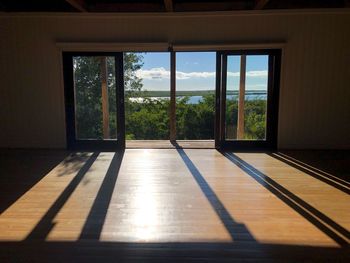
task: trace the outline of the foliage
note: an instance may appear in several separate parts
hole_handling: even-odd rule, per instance
[[[77,56],[73,58],[74,76],[75,95],[76,105],[76,131],[78,139],[103,139],[102,113],[101,78],[101,61],[100,57],[92,56]],[[137,53],[124,53],[124,76],[125,98],[137,96],[142,91],[142,80],[136,76],[135,72],[142,67],[142,55]],[[116,93],[115,62],[114,57],[107,57],[107,72],[108,76],[107,81],[108,94],[109,114],[110,139],[116,138],[117,130],[117,122]],[[126,113],[130,113],[130,109],[126,107]]]
[[[76,125],[77,135],[79,139],[103,138],[102,123],[102,107],[101,90],[100,57],[74,57],[73,61],[74,73],[75,98],[76,102]],[[107,72],[108,70],[107,86],[109,95],[110,127],[111,138],[115,138],[116,130],[116,105],[115,82],[115,65],[114,58],[110,57],[107,57]]]
[[[169,139],[169,117],[170,101],[166,98],[152,99],[143,88],[142,80],[136,75],[136,71],[141,69],[143,56],[139,53],[125,53],[124,58],[125,113],[126,139],[150,140],[155,139]],[[76,126],[78,139],[103,139],[102,122],[102,113],[100,63],[100,57],[75,57],[73,61],[76,104]],[[183,97],[176,97],[176,122],[177,140],[214,139],[215,115],[215,97],[213,93],[201,92],[202,98],[197,104],[190,103],[190,98],[185,92]],[[256,100],[245,100],[245,139],[264,139],[266,124],[266,100],[257,98]],[[116,100],[115,87],[116,83],[115,74],[115,62],[113,57],[107,57],[107,69],[108,75],[107,84],[109,96],[109,106],[110,138],[116,138],[117,131],[116,112]],[[226,109],[226,138],[235,140],[237,127],[237,96],[227,98]]]
[[[168,99],[159,99],[155,100],[149,99],[145,99],[141,101],[132,100],[128,102],[129,106],[132,110],[128,118],[127,139],[169,139],[169,115],[168,113],[170,104]],[[197,104],[193,104],[189,103],[189,97],[176,98],[176,129],[177,139],[182,140],[214,139],[215,101],[215,94],[204,96],[202,100]],[[265,131],[266,101],[262,99],[245,100],[245,139],[265,139]],[[227,100],[226,115],[227,124],[226,132],[228,140],[236,138],[237,120],[237,109],[238,105],[237,100]]]
[[[137,78],[136,71],[142,68],[143,62],[142,63],[143,56],[139,53],[124,53],[123,63],[124,71],[124,80],[125,94],[126,98],[133,97],[139,97],[142,92],[143,85],[142,83],[142,79],[138,77]]]
[[[250,100],[245,100],[244,125],[244,139],[251,139],[260,140],[265,139],[266,119],[266,100],[260,98]],[[237,137],[238,106],[238,101],[237,97],[234,97],[226,100],[226,130],[226,139],[236,139]]]
[[[201,101],[197,104],[189,104],[189,97],[178,98],[176,102],[176,123],[177,139],[182,140],[210,139],[214,139],[214,130],[215,108],[215,104],[214,95],[205,95]]]
[[[149,99],[145,99],[141,102],[139,102],[130,100],[126,102],[126,108],[128,109],[126,113],[126,139],[145,139],[149,140],[156,139],[169,139],[169,115],[168,111],[169,107],[169,100],[165,99],[155,100]]]

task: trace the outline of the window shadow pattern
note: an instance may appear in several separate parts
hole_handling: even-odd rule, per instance
[[[345,238],[350,238],[350,232],[338,224],[321,212],[307,203],[267,176],[234,154],[226,152],[220,152],[227,158],[277,197],[288,205],[340,245],[345,246],[349,245]],[[124,154],[124,151],[115,153],[87,218],[82,231],[80,235],[80,239],[99,239],[116,182],[119,171]],[[235,221],[211,188],[197,168],[187,155],[183,149],[177,148],[178,153],[205,196],[220,219],[234,241],[255,241],[255,239],[244,225],[240,224]],[[53,220],[82,180],[84,176],[98,157],[99,153],[95,151],[89,158],[77,174],[46,213],[27,237],[26,240],[37,239],[45,239],[54,226]]]
[[[53,221],[56,216],[65,204],[77,187],[84,177],[85,175],[97,158],[100,152],[94,152],[84,164],[77,174],[56,200],[54,203],[26,238],[25,240],[38,239],[45,239],[50,232],[54,226],[54,222]]]
[[[182,149],[177,149],[179,154],[193,177],[234,241],[246,241],[229,243],[211,242],[194,242],[166,243],[142,242],[138,243],[130,242],[105,242],[98,240],[103,226],[110,201],[114,190],[124,153],[116,153],[113,158],[88,216],[79,240],[74,242],[66,241],[53,241],[47,242],[43,240],[53,227],[52,221],[79,184],[100,153],[94,153],[83,166],[75,177],[27,238],[24,242],[0,241],[0,262],[95,262],[103,260],[103,262],[131,262],[177,262],[181,261],[192,262],[240,262],[244,261],[267,262],[350,262],[350,250],[345,240],[318,220],[317,216],[327,220],[327,218],[315,209],[309,206],[303,201],[238,157],[229,153],[222,153],[226,158],[239,167],[263,186],[337,242],[342,248],[301,246],[296,245],[265,244],[257,242],[244,225],[237,223],[226,209],[194,164]],[[346,236],[347,233],[338,227],[339,232]],[[245,238],[236,239],[237,235]],[[333,223],[328,219],[327,223]],[[333,228],[338,226],[332,224]]]
[[[0,150],[0,191],[1,195],[0,210],[0,214],[2,213],[7,209],[42,179],[52,170],[60,164],[66,167],[66,159],[71,157],[70,153],[64,150],[60,151],[36,150],[17,150],[19,149],[11,150],[7,149],[5,150]]]
[[[283,162],[292,167],[307,174],[312,177],[332,186],[337,189],[349,195],[350,195],[350,183],[349,183],[338,178],[334,176],[330,176],[330,175],[326,173],[316,169],[308,165],[307,166],[301,162],[293,158],[291,158],[287,155],[280,153],[269,153],[270,156],[282,162]]]
[[[113,192],[123,157],[125,151],[115,152],[108,169],[87,218],[80,235],[80,239],[99,239]],[[53,220],[62,208],[84,177],[85,175],[97,158],[99,154],[98,152],[94,152],[79,171],[78,173],[65,189],[27,237],[26,240],[39,239],[44,240],[50,232],[54,226]]]
[[[266,175],[258,170],[248,163],[237,156],[233,153],[225,152],[221,152],[225,157],[244,171],[256,181],[297,212],[325,234],[332,239],[341,246],[344,247],[350,246],[347,240],[350,238],[350,232],[327,216],[288,190]]]
[[[86,221],[84,225],[79,239],[94,239],[98,240],[100,237],[107,213],[108,207],[110,203],[116,183],[119,172],[124,154],[124,149],[114,154],[108,169],[93,204],[91,209],[87,217]]]
[[[349,167],[350,155],[350,150],[314,150],[310,151],[296,150],[282,150],[275,153],[287,159],[297,163],[314,171],[332,179],[341,182],[350,187],[350,171]]]
[[[252,235],[244,225],[236,222],[219,199],[198,169],[187,155],[183,149],[177,149],[177,151],[193,177],[203,193],[227,230],[231,237],[234,242],[245,241],[256,241]]]

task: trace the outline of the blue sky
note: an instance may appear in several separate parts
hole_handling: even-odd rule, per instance
[[[215,52],[177,52],[176,57],[176,86],[177,90],[215,90],[215,85],[216,57]],[[158,53],[143,53],[143,59],[144,65],[137,75],[143,79],[144,90],[170,90],[170,53],[166,52]],[[267,82],[267,76],[268,56],[264,55],[258,56],[247,56],[247,61],[246,90],[266,90]],[[228,76],[227,89],[238,89],[240,62],[239,56],[228,56]]]

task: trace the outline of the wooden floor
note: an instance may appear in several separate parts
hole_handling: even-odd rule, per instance
[[[343,171],[341,176],[308,164],[305,157],[301,162],[293,153],[244,153],[222,152],[212,149],[128,149],[122,153],[103,152],[89,153],[71,153],[59,151],[1,151],[0,156],[1,175],[0,180],[0,262],[107,262],[132,261],[149,262],[181,261],[192,262],[215,261],[310,262],[350,262],[350,195],[349,169]],[[348,166],[350,162],[341,159],[339,163]]]
[[[215,148],[215,144],[214,140],[177,140],[176,142],[172,142],[169,140],[126,140],[126,148],[129,149],[173,149],[177,148],[198,149],[211,149]]]

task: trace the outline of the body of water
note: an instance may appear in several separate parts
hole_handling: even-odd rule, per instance
[[[260,100],[265,100],[267,99],[267,95],[265,94],[247,94],[249,95],[245,95],[245,100],[255,100],[259,99]],[[188,102],[190,104],[197,104],[204,98],[201,96],[191,96]],[[227,95],[226,98],[226,100],[238,100],[238,97],[235,95]]]
[[[246,100],[258,100],[256,99],[263,100],[267,100],[267,94],[246,94],[245,97]],[[197,104],[201,101],[203,100],[203,96],[189,96],[189,99],[188,104]],[[129,100],[137,102],[141,102],[140,103],[144,101],[144,98],[142,97],[132,97],[134,98],[129,98]],[[171,98],[169,97],[148,97],[148,99],[155,100],[161,100],[165,99],[169,100]],[[225,98],[228,100],[238,100],[238,97],[235,95],[229,95]],[[177,96],[177,98],[181,98],[184,96]]]

